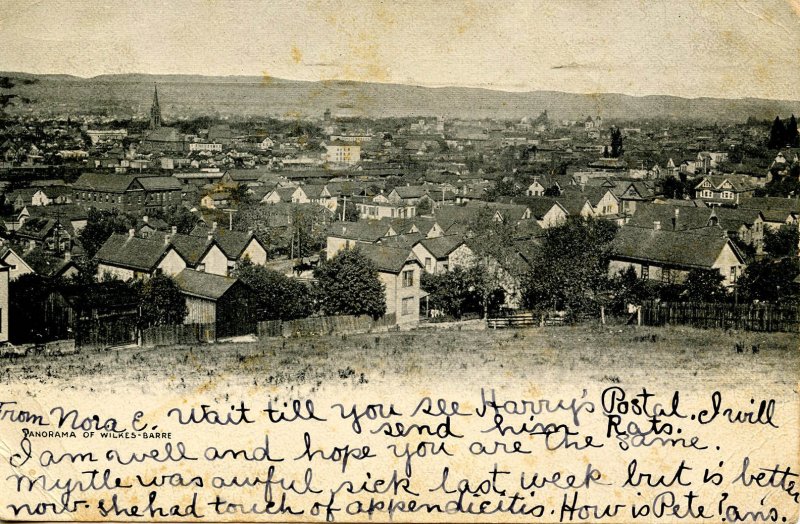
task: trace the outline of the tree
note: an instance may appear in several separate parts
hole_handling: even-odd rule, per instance
[[[608,158],[610,157],[610,153],[607,144],[604,148],[603,155],[604,158]]]
[[[375,318],[383,316],[386,311],[385,289],[383,283],[379,280],[378,273],[372,261],[365,256],[359,248],[343,250],[332,258],[320,264],[314,271],[314,276],[317,280],[317,289],[322,310],[329,315],[369,315]]]
[[[32,102],[31,100],[16,93],[12,93],[8,92],[19,84],[24,85],[28,85],[37,83],[39,79],[22,79],[5,76],[0,76],[0,90],[9,90],[0,94],[0,115],[4,114],[7,107],[17,101],[23,103],[23,104]]]
[[[79,238],[86,254],[90,258],[94,256],[100,248],[113,233],[123,233],[127,231],[135,225],[136,221],[133,217],[123,214],[116,210],[98,210],[94,208],[90,208],[88,213],[86,226],[80,232]]]
[[[794,280],[800,272],[795,259],[785,258],[780,260],[766,259],[755,262],[747,267],[738,281],[739,291],[740,296],[749,300],[757,300],[777,302],[791,294]]]
[[[800,135],[798,132],[797,120],[793,113],[786,127],[786,145],[790,147],[800,147]]]
[[[423,198],[416,204],[416,215],[429,215],[432,210],[432,200],[429,198]]]
[[[575,218],[560,226],[547,229],[541,244],[529,271],[523,283],[523,301],[530,308],[568,308],[575,312],[596,313],[610,287],[608,276],[608,250],[616,232],[616,225],[608,221],[591,219],[587,220]]]
[[[342,205],[343,205],[343,209],[344,221],[351,222],[358,222],[360,218],[360,213],[355,203],[351,201],[349,203],[345,201]],[[417,206],[418,210],[420,206]]]
[[[483,298],[480,291],[485,287],[484,274],[475,267],[471,268],[456,267],[451,270],[443,273],[431,274],[424,272],[421,279],[421,286],[429,295],[429,304],[431,309],[439,310],[459,320],[465,313],[480,313],[483,317]]]
[[[798,253],[798,244],[800,240],[796,226],[783,225],[775,232],[768,228],[764,229],[764,249],[774,258],[789,256],[796,256]]]
[[[179,233],[184,234],[189,234],[198,222],[198,217],[193,214],[185,207],[181,205],[175,205],[167,208],[160,214],[162,219],[171,226],[176,226]]]
[[[48,295],[53,288],[52,282],[34,273],[28,273],[21,276],[9,283],[9,324],[14,327],[10,330],[11,343],[39,342],[48,340],[47,327],[45,319],[45,301]]]
[[[779,149],[785,146],[787,137],[786,128],[778,115],[776,117],[771,127],[769,139],[767,144],[769,149]]]
[[[610,157],[615,158],[621,157],[624,153],[623,138],[621,130],[617,127],[613,127],[611,130],[611,146]]]
[[[251,295],[255,302],[256,318],[260,320],[289,320],[308,317],[314,312],[314,298],[310,289],[305,283],[247,261],[237,265],[233,275],[247,285],[252,291]]]
[[[728,294],[726,288],[722,283],[724,279],[723,275],[716,269],[703,269],[697,268],[689,271],[683,285],[684,290],[684,294],[688,300],[702,302],[712,302],[721,301],[727,298]]]
[[[182,323],[188,313],[186,301],[179,288],[173,279],[165,275],[155,275],[142,284],[138,283],[133,284],[138,286],[140,315],[140,326],[148,326],[169,325]]]
[[[659,189],[661,194],[668,198],[682,199],[688,194],[688,190],[685,184],[680,180],[672,176],[668,176],[659,180],[658,183]]]

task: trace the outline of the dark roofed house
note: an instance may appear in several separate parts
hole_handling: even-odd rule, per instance
[[[467,245],[461,235],[449,235],[432,238],[424,238],[414,244],[412,250],[422,264],[425,271],[432,274],[445,272],[457,267],[466,267],[472,262],[473,252]]]
[[[102,279],[107,273],[121,280],[146,279],[158,273],[174,275],[186,268],[186,262],[171,244],[169,238],[159,239],[143,239],[135,236],[135,230],[131,230],[128,234],[112,234],[95,255],[95,259],[98,264],[97,273],[98,278]]]
[[[93,207],[99,209],[116,209],[123,212],[130,212],[135,214],[156,212],[181,203],[182,194],[180,181],[173,177],[94,173],[84,173],[73,185],[74,202],[86,208]]]
[[[626,226],[621,228],[612,244],[609,267],[609,272],[612,276],[632,266],[640,278],[661,281],[667,283],[682,283],[691,269],[717,269],[723,277],[724,286],[732,286],[745,268],[745,259],[730,238],[716,226],[688,231],[676,231],[663,229],[659,224],[653,229]]]
[[[195,236],[206,237],[210,236],[217,244],[227,258],[229,272],[246,259],[254,265],[266,265],[267,257],[267,250],[264,244],[252,231],[244,232],[220,228],[215,223],[210,227],[204,224],[195,226],[190,234]]]
[[[254,316],[251,305],[250,290],[239,279],[185,269],[173,277],[176,283],[186,300],[188,312],[184,320],[184,324],[215,324],[217,338],[248,334],[254,331]]]
[[[410,248],[391,247],[377,244],[359,244],[357,248],[369,259],[373,262],[378,272],[379,278],[385,287],[386,307],[386,315],[395,315],[397,325],[411,327],[419,323],[420,299],[421,295],[420,286],[421,264]]]
[[[327,258],[331,258],[343,249],[347,249],[359,244],[374,244],[384,237],[392,236],[398,234],[391,226],[380,221],[363,221],[359,222],[337,222],[330,225],[328,231],[326,249]]]

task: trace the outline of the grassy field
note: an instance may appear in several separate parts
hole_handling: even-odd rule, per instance
[[[270,387],[296,395],[313,393],[324,386],[357,390],[366,386],[402,382],[456,381],[477,387],[511,381],[597,385],[602,383],[693,388],[732,387],[744,382],[790,392],[796,389],[800,369],[800,354],[797,338],[792,334],[733,332],[676,327],[663,328],[584,325],[496,331],[424,329],[414,331],[291,339],[273,338],[250,342],[150,348],[124,348],[58,357],[31,356],[0,361],[1,383],[25,386],[32,392],[42,387],[113,393],[119,390],[148,392],[160,387],[178,393],[183,389],[224,391],[231,388]],[[746,350],[737,354],[736,343]]]

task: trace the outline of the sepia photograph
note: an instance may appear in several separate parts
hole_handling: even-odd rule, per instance
[[[576,522],[800,523],[800,5],[799,0],[601,0],[217,0],[0,0],[0,521],[341,522]]]

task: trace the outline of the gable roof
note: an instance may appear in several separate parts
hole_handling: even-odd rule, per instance
[[[123,174],[89,173],[83,173],[73,185],[74,190],[104,191],[102,192],[125,192],[133,183],[138,176]]]
[[[340,238],[370,242],[375,242],[381,238],[395,233],[393,228],[389,225],[380,221],[370,221],[366,222],[361,221],[357,222],[336,222],[330,225],[328,229],[328,236],[332,236]]]
[[[223,296],[235,285],[239,282],[236,278],[201,272],[190,269],[184,269],[173,278],[182,293],[196,297],[203,298],[215,301],[219,299]]]
[[[426,238],[419,241],[419,243],[437,259],[441,259],[446,257],[456,249],[465,243],[463,237],[456,235],[448,235],[434,238]]]
[[[170,245],[165,243],[162,239],[156,240],[144,239],[123,234],[113,233],[98,251],[95,257],[96,261],[110,265],[149,272],[155,269],[158,264],[168,251],[175,249]]]
[[[372,261],[378,271],[396,274],[400,272],[410,259],[420,265],[419,260],[414,256],[409,247],[402,248],[398,247],[392,247],[379,244],[361,244],[356,248]]]
[[[143,189],[150,191],[177,190],[181,190],[182,187],[180,182],[177,178],[170,176],[149,176],[145,177],[137,177],[138,182],[142,185]]]
[[[170,235],[170,243],[184,260],[191,266],[196,266],[207,252],[216,244],[213,239],[209,241],[207,237],[194,236],[182,234]]]
[[[625,226],[620,228],[611,246],[612,257],[689,268],[711,269],[725,246],[729,246],[741,263],[745,263],[743,257],[729,239],[719,228],[713,227],[687,231],[659,230]]]

